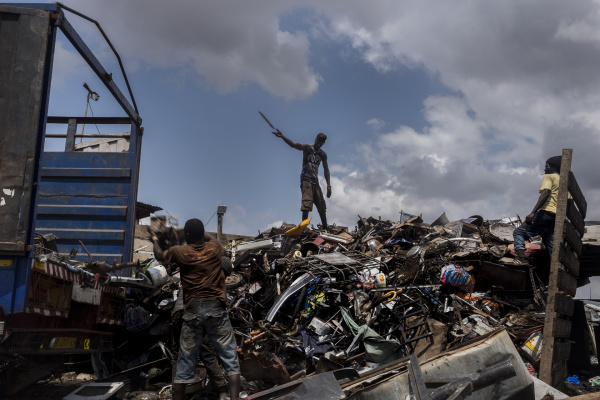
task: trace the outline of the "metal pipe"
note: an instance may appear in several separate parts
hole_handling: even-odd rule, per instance
[[[373,291],[393,291],[409,289],[426,289],[424,288],[438,289],[443,285],[439,284],[430,284],[428,285],[411,285],[397,286],[393,286],[381,288],[376,288],[370,289]]]

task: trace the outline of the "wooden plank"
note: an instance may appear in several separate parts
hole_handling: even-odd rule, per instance
[[[549,274],[547,303],[544,322],[544,342],[553,344],[542,347],[539,373],[540,379],[549,385],[553,385],[554,376],[553,372],[554,346],[555,339],[556,301],[558,290],[558,279],[561,266],[559,258],[559,251],[553,251],[551,257],[550,274]],[[560,175],[557,203],[556,220],[553,237],[559,239],[563,238],[564,222],[566,218],[568,194],[568,178],[571,166],[572,154],[572,149],[563,149],[562,153]]]
[[[53,116],[47,116],[47,124],[65,124],[69,123],[69,120],[75,118],[77,124],[119,124],[128,125],[131,123],[131,119],[127,117],[75,117]]]
[[[561,343],[556,343],[554,344],[555,348],[555,352],[554,356],[555,362],[562,361],[566,361],[569,359],[571,346],[570,342],[559,342]]]
[[[556,313],[561,314],[568,316],[572,316],[574,313],[575,300],[573,298],[557,292],[555,302],[555,309]]]
[[[580,257],[582,253],[582,246],[583,248],[581,237],[574,227],[572,223],[565,223],[564,240],[569,244],[576,254]]]
[[[597,392],[595,393],[591,393],[580,395],[568,397],[569,400],[597,400],[598,398],[598,394]]]
[[[552,386],[554,387],[558,387],[563,383],[565,378],[568,376],[567,366],[566,362],[561,362],[563,363],[556,363],[552,369]]]
[[[579,277],[580,262],[571,250],[566,247],[564,243],[560,243],[559,250],[559,259],[562,264],[568,269],[575,278],[575,279]]]
[[[55,167],[42,167],[41,172],[43,177],[63,178],[129,178],[131,175],[131,168],[75,168],[71,167],[67,168]]]
[[[75,136],[77,127],[77,123],[76,119],[69,119],[68,123],[68,127],[66,140],[65,147],[65,152],[75,151]]]
[[[552,331],[555,338],[569,338],[571,332],[571,328],[572,324],[571,321],[565,319],[559,318],[555,318]],[[549,343],[546,341],[546,337],[544,337],[544,343]],[[546,335],[546,331],[544,329],[544,335]]]
[[[584,220],[580,212],[571,204],[567,208],[567,215],[566,215],[574,226],[581,236],[583,236],[585,232],[585,227]],[[558,221],[558,219],[555,220]]]
[[[46,215],[44,216],[55,215],[62,216],[67,215],[74,216],[95,217],[99,216],[108,217],[125,217],[127,214],[127,206],[121,205],[116,206],[90,205],[68,205],[46,204],[38,204],[38,215]]]
[[[558,274],[557,285],[559,289],[564,291],[568,294],[572,296],[576,296],[577,283],[577,279],[564,270],[560,270]]]
[[[88,241],[123,241],[125,236],[125,230],[121,229],[84,229],[62,228],[37,228],[35,232],[42,234],[54,233],[59,238],[58,241],[73,241],[77,240]]]
[[[587,210],[587,203],[583,194],[572,171],[569,171],[569,180],[568,189],[575,203],[583,218],[585,219]]]

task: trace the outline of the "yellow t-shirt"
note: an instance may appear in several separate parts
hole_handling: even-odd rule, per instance
[[[556,214],[557,208],[557,201],[560,175],[557,173],[550,174],[544,174],[539,192],[540,193],[545,189],[550,189],[550,195],[546,201],[541,207],[540,210],[545,210]],[[568,199],[572,199],[571,193],[568,193]]]

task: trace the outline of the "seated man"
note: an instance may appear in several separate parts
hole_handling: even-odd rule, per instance
[[[527,263],[528,261],[525,251],[526,250],[525,241],[535,236],[541,236],[543,244],[548,250],[551,256],[553,248],[553,237],[554,231],[560,174],[561,156],[555,156],[548,159],[545,164],[544,176],[539,191],[540,195],[531,213],[526,216],[525,222],[513,232],[514,246],[519,261]]]

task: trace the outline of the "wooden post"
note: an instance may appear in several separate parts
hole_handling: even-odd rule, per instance
[[[547,302],[543,332],[543,339],[539,375],[541,380],[552,386],[553,384],[553,363],[555,347],[555,324],[557,316],[556,305],[558,290],[558,282],[561,265],[559,258],[560,249],[563,238],[564,227],[567,214],[568,186],[569,175],[572,158],[572,149],[563,149],[562,154],[558,195],[554,234],[553,239],[553,249],[551,257],[550,273],[548,287]]]
[[[68,121],[68,125],[67,136],[65,146],[65,152],[70,152],[74,151],[75,147],[75,136],[77,125],[77,120],[71,117]]]

